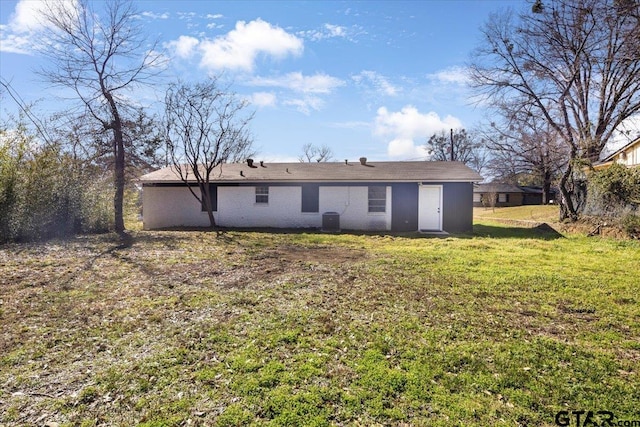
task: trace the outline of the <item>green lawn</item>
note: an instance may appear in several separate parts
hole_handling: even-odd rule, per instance
[[[221,238],[207,232],[134,232],[131,241],[122,243],[108,234],[40,244],[0,245],[0,426],[57,424],[74,426],[289,425],[553,426],[558,410],[612,411],[617,420],[640,420],[640,242],[561,235],[542,229],[513,228],[481,221],[472,235],[445,237],[228,232]]]
[[[559,221],[559,207],[556,205],[527,205],[523,206],[488,208],[474,208],[474,218],[480,220],[489,218],[513,220],[536,221],[540,222],[555,223]]]

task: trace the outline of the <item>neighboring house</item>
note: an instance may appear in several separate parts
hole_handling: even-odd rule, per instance
[[[601,161],[594,164],[593,167],[596,170],[601,170],[607,168],[614,163],[622,164],[628,167],[635,167],[640,166],[640,137],[639,137],[608,156]]]
[[[472,230],[472,205],[473,183],[483,180],[481,176],[460,162],[368,162],[363,157],[360,162],[280,163],[261,163],[224,164],[215,169],[211,177],[212,202],[217,225],[226,227],[314,228],[359,230],[468,232]],[[178,226],[209,226],[208,216],[173,169],[169,167],[142,176],[143,192],[143,221],[145,230]]]
[[[495,183],[475,184],[473,191],[473,207],[498,207],[519,206],[523,204],[523,197],[524,191],[517,186],[509,184]]]
[[[539,205],[543,204],[543,190],[541,187],[529,186],[517,186],[523,191],[522,198],[522,205]],[[556,193],[554,189],[550,189],[547,203],[551,204],[556,202]]]

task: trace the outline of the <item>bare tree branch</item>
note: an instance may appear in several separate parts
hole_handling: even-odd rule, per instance
[[[210,185],[215,169],[229,162],[236,162],[253,155],[252,146],[253,140],[248,127],[255,114],[247,112],[248,104],[226,88],[218,88],[216,78],[206,82],[193,84],[177,83],[170,85],[165,97],[165,136],[169,160],[176,173],[187,186],[192,195],[204,206],[208,214],[211,228],[216,227],[211,198]],[[198,192],[190,184],[197,182]]]
[[[470,66],[473,85],[487,102],[500,108],[506,104],[527,106],[535,116],[545,120],[566,145],[570,158],[561,180],[562,205],[563,216],[577,219],[583,194],[576,194],[584,187],[576,181],[582,164],[596,161],[618,127],[626,120],[640,113],[640,36],[639,2],[635,1],[607,0],[548,0],[535,2],[531,10],[516,16],[511,12],[492,15],[482,30],[483,42],[474,53]]]

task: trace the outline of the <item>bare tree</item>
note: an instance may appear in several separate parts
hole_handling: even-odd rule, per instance
[[[567,164],[560,180],[561,204],[561,218],[577,219],[586,197],[586,187],[579,177],[583,166],[597,159],[616,129],[626,120],[640,111],[640,39],[639,2],[630,0],[541,0],[535,2],[532,8],[516,17],[512,11],[492,15],[482,30],[483,43],[474,53],[470,67],[473,85],[494,105],[530,106],[533,114],[545,120],[566,145],[570,160]]]
[[[557,133],[548,123],[532,114],[527,110],[511,111],[505,107],[500,114],[506,120],[502,123],[493,122],[482,132],[486,147],[492,152],[492,159],[489,164],[489,168],[500,181],[521,185],[520,179],[524,176],[532,178],[533,183],[542,187],[543,204],[548,203],[552,183],[558,178],[568,159],[568,152],[566,146]]]
[[[327,145],[323,145],[319,147],[309,143],[306,144],[304,144],[302,148],[303,152],[299,159],[300,162],[310,162],[314,161],[318,162],[326,162],[330,161],[333,157],[333,152],[331,148]]]
[[[161,58],[155,51],[155,45],[148,45],[142,34],[131,0],[115,0],[102,3],[79,0],[76,8],[69,8],[65,3],[48,0],[43,7],[43,21],[47,29],[44,39],[47,45],[41,51],[50,61],[51,66],[40,73],[45,79],[55,85],[72,89],[80,100],[87,114],[94,118],[104,130],[112,133],[112,148],[113,152],[115,231],[121,233],[125,231],[123,209],[125,181],[125,144],[123,112],[131,102],[126,97],[127,93],[159,73]],[[97,5],[105,6],[101,14],[93,7]]]
[[[482,200],[483,205],[487,208],[491,208],[494,213],[495,209],[498,199],[498,189],[496,184],[489,184]]]
[[[248,103],[238,98],[234,93],[218,87],[216,79],[211,79],[205,82],[192,84],[178,83],[170,85],[165,98],[165,136],[169,161],[173,168],[192,194],[205,208],[208,214],[211,228],[216,227],[212,204],[210,183],[214,174],[214,169],[228,162],[236,162],[252,156],[252,147],[253,141],[248,128],[254,114],[247,111]],[[197,184],[198,192],[192,187],[193,179]]]
[[[449,131],[443,131],[433,134],[426,143],[425,148],[430,155],[430,159],[436,161],[458,161],[464,163],[479,173],[485,166],[487,162],[487,157],[480,142],[476,140],[473,135],[469,133],[464,129],[452,129]]]

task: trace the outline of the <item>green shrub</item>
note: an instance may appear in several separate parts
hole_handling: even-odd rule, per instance
[[[622,218],[621,223],[623,230],[627,233],[629,237],[636,239],[640,239],[640,216],[631,214],[627,214]]]
[[[600,171],[596,171],[591,174],[589,178],[589,198],[586,213],[596,215],[622,216],[623,212],[636,210],[640,203],[640,169],[636,168],[628,168],[620,164],[614,163],[608,168]]]
[[[600,197],[604,207],[609,209],[627,205],[631,205],[636,206],[640,205],[640,169],[634,168],[628,168],[618,163],[615,163],[606,169],[599,171],[593,172],[589,178],[589,188]]]
[[[61,146],[56,144],[40,145],[22,127],[16,130],[0,132],[0,242],[5,241],[34,240],[66,236],[82,232],[96,232],[108,230],[113,216],[111,204],[106,202],[109,189],[104,179],[100,180],[87,168],[83,162],[63,152]]]

